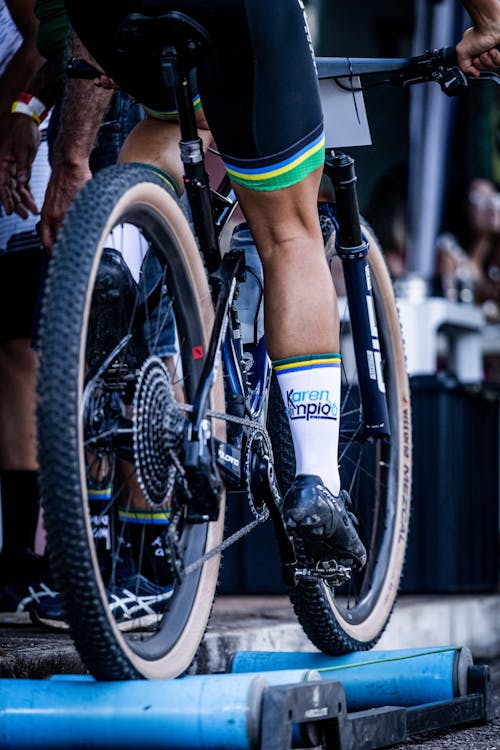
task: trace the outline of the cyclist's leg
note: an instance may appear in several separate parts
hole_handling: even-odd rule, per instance
[[[119,155],[118,163],[138,163],[149,164],[161,169],[174,179],[179,193],[183,193],[183,166],[181,161],[179,148],[180,132],[178,124],[173,121],[165,120],[149,115],[135,126],[124,143]],[[197,117],[199,135],[206,150],[212,138],[205,119],[201,115]]]
[[[339,348],[337,308],[332,280],[328,270],[316,208],[318,189],[321,172],[316,170],[298,183],[285,189],[260,193],[236,184],[236,191],[262,259],[265,276],[265,290],[271,290],[265,296],[266,346],[273,361],[306,353],[337,352]]]
[[[335,556],[348,565],[362,566],[366,558],[365,550],[345,509],[338,476],[337,455],[339,429],[337,415],[340,411],[340,373],[334,353],[339,351],[338,314],[334,288],[326,259],[316,206],[321,171],[316,170],[299,182],[282,190],[261,192],[235,185],[236,191],[258,247],[264,270],[266,346],[273,360],[289,417],[296,458],[298,477],[285,497],[285,512],[290,530],[306,538],[311,554],[321,559],[332,557],[328,542],[323,542],[322,536],[334,539]],[[318,475],[332,492],[325,496],[317,480]],[[344,525],[339,524],[339,516],[343,517]],[[339,536],[339,525],[344,533]],[[309,531],[315,535],[312,541]],[[327,413],[322,417],[324,406]]]
[[[322,115],[316,74],[305,18],[300,3],[258,0],[239,4],[244,21],[221,47],[229,48],[229,66],[233,76],[224,102],[218,82],[224,80],[224,71],[215,53],[199,71],[200,91],[206,114],[249,223],[263,263],[265,278],[265,320],[266,340],[288,412],[296,456],[297,476],[285,499],[285,515],[290,531],[303,538],[311,557],[327,560],[333,557],[348,564],[362,565],[367,557],[346,509],[340,487],[337,456],[339,432],[340,370],[337,311],[333,285],[326,261],[317,211],[317,200],[323,157]],[[235,122],[223,112],[230,101]]]

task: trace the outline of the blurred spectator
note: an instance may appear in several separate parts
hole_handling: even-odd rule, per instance
[[[33,554],[35,532],[39,510],[35,432],[35,393],[36,357],[30,347],[31,325],[43,260],[42,252],[33,229],[36,217],[27,222],[15,214],[7,215],[0,210],[0,466],[3,546],[0,558],[0,616],[3,621],[20,621],[26,618],[30,603],[50,593],[48,572],[41,559]],[[0,0],[0,143],[0,188],[12,189],[14,177],[8,156],[11,131],[10,106],[44,63],[35,46],[37,26],[32,0]]]
[[[433,293],[444,297],[453,302],[473,303],[474,299],[474,292],[473,267],[469,257],[453,234],[445,232],[438,237],[436,243],[436,254],[435,275]]]
[[[481,306],[488,322],[500,322],[500,195],[491,181],[483,179],[474,179],[469,184],[466,198],[467,236],[462,247],[457,238],[447,233],[441,235],[437,240],[436,273],[439,291],[452,301],[475,302]]]
[[[380,243],[392,279],[400,279],[405,273],[406,252],[408,227],[407,210],[408,184],[408,169],[406,164],[400,164],[388,169],[380,178],[376,184],[366,211],[366,217]]]
[[[472,236],[468,250],[473,269],[476,301],[481,305],[487,318],[496,322],[500,321],[500,196],[492,183],[486,180],[475,180],[470,183],[468,194],[468,215]]]
[[[4,76],[0,77],[0,89],[10,105],[0,109],[0,201],[0,262],[0,470],[2,485],[3,548],[0,558],[0,622],[21,622],[29,618],[29,610],[45,597],[54,597],[45,560],[33,554],[35,529],[39,510],[37,476],[35,410],[36,354],[31,347],[32,324],[42,279],[45,255],[35,230],[38,221],[37,206],[41,206],[50,172],[47,157],[47,147],[57,136],[60,125],[56,106],[51,119],[44,122],[41,128],[29,112],[10,114],[10,106],[22,91],[28,92],[50,108],[62,95],[61,76],[65,66],[67,25],[63,0],[37,0],[47,64],[37,52],[33,66],[25,65],[19,52],[26,47],[22,42],[24,28],[30,31],[31,53],[38,24],[35,17],[33,0],[9,0],[8,7],[0,0],[0,63],[7,48],[14,57],[4,62]],[[94,144],[89,167],[94,171],[115,162],[120,148],[129,130],[143,115],[142,109],[121,92],[103,91],[92,97],[92,103],[99,100],[99,109],[90,107],[77,114],[87,121],[95,117],[96,143],[93,138],[88,144],[87,161]],[[80,80],[75,86],[87,86],[93,95],[94,83]],[[18,10],[15,24],[8,10],[11,4]],[[72,133],[78,125],[75,117]],[[4,85],[7,74],[9,86]]]

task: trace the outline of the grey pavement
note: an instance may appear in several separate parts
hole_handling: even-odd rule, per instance
[[[413,736],[410,741],[402,745],[395,746],[392,750],[404,750],[408,748],[419,748],[423,750],[500,750],[500,658],[489,663],[494,694],[495,718],[487,724],[463,728],[451,731],[432,732]]]

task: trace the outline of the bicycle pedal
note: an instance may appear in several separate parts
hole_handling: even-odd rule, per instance
[[[332,587],[340,587],[350,580],[352,573],[352,569],[339,563],[333,559],[329,561],[317,561],[315,568],[305,568],[296,570],[296,575],[298,579],[303,579],[322,580]]]

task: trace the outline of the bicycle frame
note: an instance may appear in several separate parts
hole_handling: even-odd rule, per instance
[[[231,251],[221,259],[217,236],[225,222],[221,220],[221,213],[229,214],[228,207],[232,204],[224,190],[229,189],[229,180],[216,193],[219,203],[219,218],[215,219],[201,144],[196,128],[189,77],[175,48],[166,47],[161,62],[165,84],[174,87],[181,131],[180,151],[185,170],[184,181],[193,215],[193,220],[201,251],[210,275],[216,311],[214,328],[199,389],[194,400],[190,439],[198,443],[201,426],[206,412],[210,392],[217,370],[217,355],[223,343],[223,359],[229,393],[244,400],[249,417],[260,413],[270,382],[269,365],[263,357],[259,358],[255,382],[260,384],[258,402],[249,407],[245,378],[241,374],[240,356],[234,339],[227,330],[227,323],[238,282],[244,281],[244,256],[242,251]],[[332,179],[337,199],[339,228],[337,247],[344,266],[353,336],[363,404],[365,438],[390,434],[388,415],[382,376],[377,326],[375,318],[366,255],[369,248],[362,237],[355,185],[354,161],[348,157],[334,156],[327,162],[325,171]],[[237,471],[233,460],[222,467],[234,480]]]
[[[216,192],[211,190],[204,164],[202,144],[197,132],[189,74],[204,38],[204,30],[182,14],[172,11],[161,18],[177,23],[177,31],[187,24],[189,35],[194,29],[194,37],[184,37],[185,47],[164,46],[161,57],[161,68],[165,86],[174,90],[181,132],[180,150],[185,172],[184,181],[202,257],[208,272],[216,311],[214,328],[200,384],[194,400],[190,439],[202,451],[200,434],[207,408],[209,394],[217,372],[219,352],[221,348],[228,391],[234,399],[242,399],[247,415],[254,418],[261,413],[269,385],[269,365],[261,355],[254,378],[256,399],[250,400],[240,363],[241,351],[228,326],[238,282],[245,281],[244,252],[231,250],[222,260],[217,238],[237,205],[227,174]],[[332,152],[325,160],[325,172],[331,179],[335,190],[338,229],[336,247],[344,269],[351,327],[360,384],[364,423],[363,438],[390,436],[390,428],[381,372],[380,354],[369,272],[366,258],[368,247],[361,229],[355,183],[354,161],[350,157]],[[356,76],[383,77],[383,82],[404,86],[435,80],[447,95],[457,94],[469,85],[467,79],[456,65],[455,47],[430,51],[418,57],[381,59],[359,58],[317,58],[318,78],[351,79]],[[96,70],[81,61],[72,60],[67,73],[77,77],[95,77]],[[498,76],[485,72],[480,76],[498,81]],[[192,58],[188,65],[179,49]],[[130,16],[134,22],[145,20],[140,16]],[[228,473],[235,477],[234,462]]]

